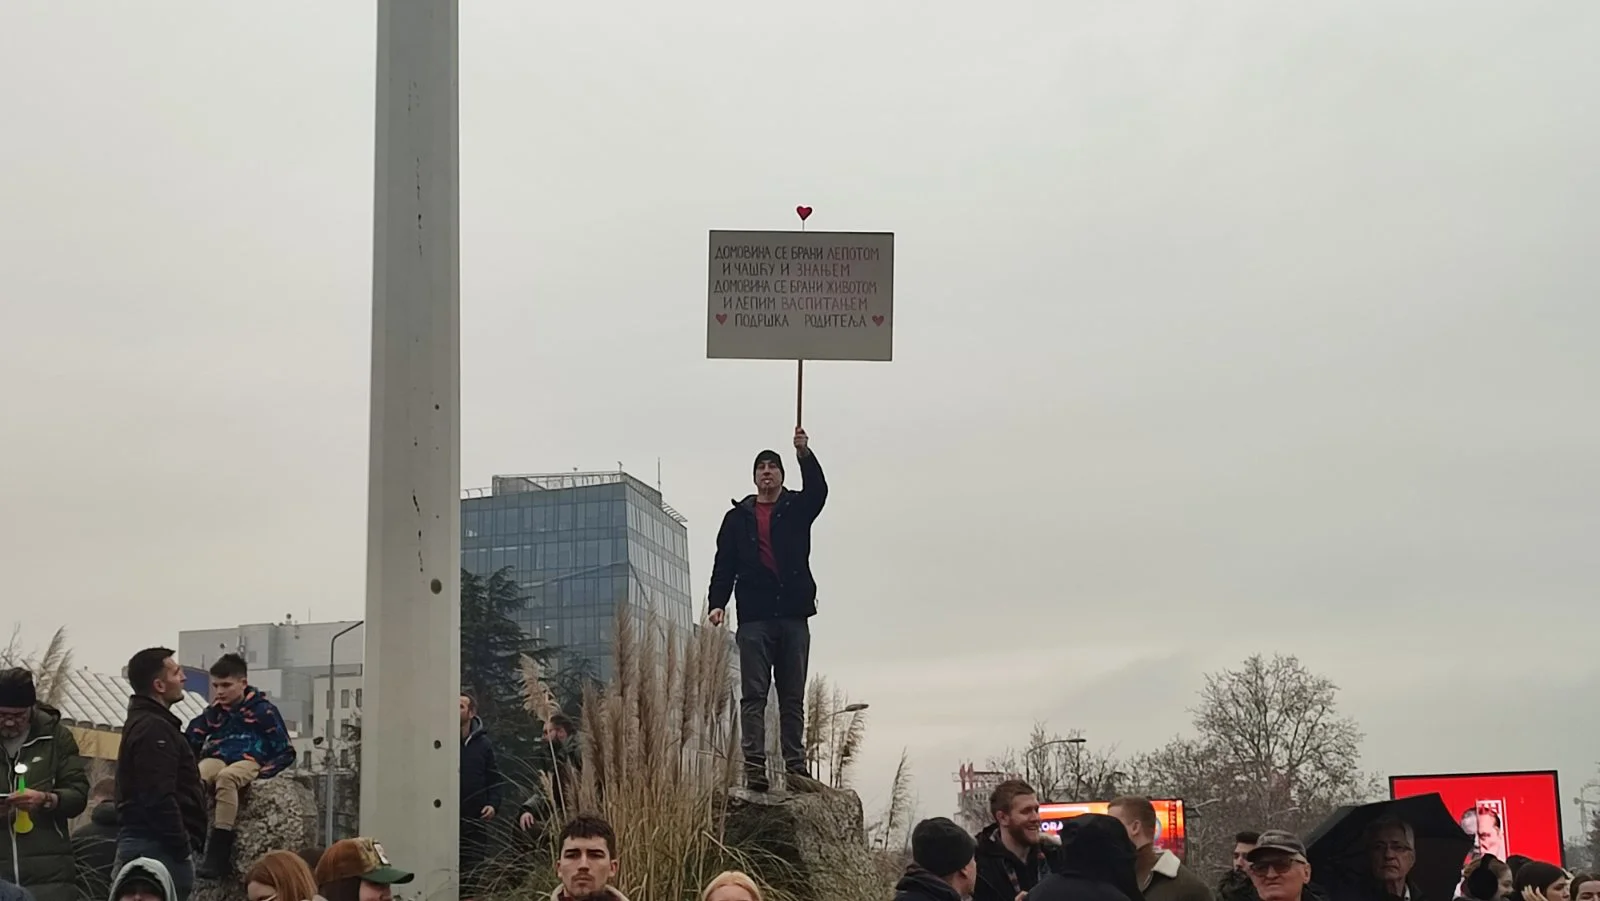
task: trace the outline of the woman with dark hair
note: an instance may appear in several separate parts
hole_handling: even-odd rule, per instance
[[[1600,875],[1585,873],[1578,873],[1571,877],[1569,892],[1573,901],[1600,901]]]
[[[1514,897],[1518,896],[1525,901],[1570,901],[1571,875],[1560,866],[1542,861],[1531,861],[1518,869],[1514,876]]]

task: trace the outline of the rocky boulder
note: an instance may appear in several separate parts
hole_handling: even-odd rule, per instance
[[[257,859],[273,850],[297,851],[315,844],[317,809],[311,792],[286,774],[250,784],[243,796],[237,822],[232,875],[221,880],[197,880],[190,901],[243,901],[246,897],[244,875]]]
[[[833,899],[859,896],[863,887],[881,882],[878,862],[867,846],[862,803],[854,791],[827,789],[805,793],[785,791],[758,794],[735,788],[730,793],[726,824],[727,844],[745,851],[773,856],[785,862],[790,873],[762,873],[800,899]]]

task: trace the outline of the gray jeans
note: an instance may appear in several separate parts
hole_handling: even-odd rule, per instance
[[[808,619],[796,617],[741,622],[736,636],[741,670],[741,718],[742,748],[747,771],[752,773],[764,769],[766,760],[766,711],[769,691],[775,683],[779,710],[780,744],[786,772],[806,772],[804,740],[804,705],[808,671],[810,636]]]

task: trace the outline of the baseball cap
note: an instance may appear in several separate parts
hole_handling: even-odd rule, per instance
[[[1246,859],[1252,862],[1276,854],[1285,854],[1302,861],[1306,860],[1306,849],[1302,840],[1292,833],[1280,830],[1270,830],[1261,834],[1255,848],[1249,852]]]
[[[415,875],[392,866],[379,843],[372,838],[358,837],[337,841],[325,851],[318,862],[315,873],[318,886],[350,878],[358,878],[364,881],[385,885],[410,883]]]

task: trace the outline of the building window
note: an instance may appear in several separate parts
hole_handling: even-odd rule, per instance
[[[355,706],[359,709],[362,705],[363,695],[363,691],[360,687],[355,690]]]
[[[341,709],[347,709],[350,707],[351,697],[351,691],[348,689],[340,690],[340,705]]]
[[[307,716],[306,733],[314,733],[315,729],[314,724],[314,712],[308,712]]]
[[[340,766],[344,768],[348,768],[350,764],[349,752],[348,748],[340,748],[339,755]]]

